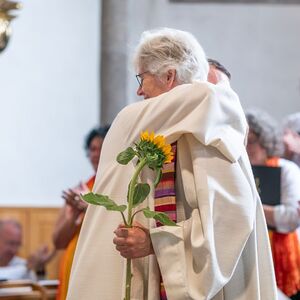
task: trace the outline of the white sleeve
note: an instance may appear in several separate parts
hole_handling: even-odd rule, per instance
[[[299,225],[300,221],[297,209],[298,205],[298,201],[300,201],[300,171],[298,167],[294,162],[288,161],[284,159],[280,159],[279,164],[282,169],[281,180],[281,204],[274,207],[274,219],[277,231],[284,233],[290,232],[296,230]]]
[[[0,279],[11,280],[16,280],[23,279],[27,277],[28,271],[26,265],[14,265],[16,266],[12,266],[0,267]]]
[[[37,279],[36,275],[34,271],[27,268],[27,261],[24,259],[17,256],[15,256],[9,263],[9,265],[4,267],[0,267],[0,279],[11,280],[15,280],[26,279],[36,281]]]

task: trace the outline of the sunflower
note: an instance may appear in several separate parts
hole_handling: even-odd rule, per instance
[[[141,140],[139,144],[139,148],[144,152],[147,152],[152,154],[153,156],[154,152],[158,158],[159,164],[160,166],[164,163],[170,163],[172,160],[174,156],[171,145],[166,143],[165,138],[164,136],[160,135],[155,136],[154,132],[149,133],[148,131],[143,131],[145,132],[141,132],[140,137]]]

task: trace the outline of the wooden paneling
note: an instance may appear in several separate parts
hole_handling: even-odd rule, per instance
[[[34,252],[43,245],[47,245],[50,250],[54,249],[53,248],[52,239],[52,234],[53,230],[60,208],[42,208],[20,207],[0,207],[0,219],[12,218],[19,221],[21,223],[23,230],[23,241],[22,246],[19,253],[20,256],[25,258]],[[59,260],[62,253],[58,253],[51,261],[47,266],[47,279],[58,279],[58,270]]]

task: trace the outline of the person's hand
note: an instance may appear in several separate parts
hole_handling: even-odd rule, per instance
[[[70,212],[75,215],[73,216],[76,218],[78,217],[80,213],[85,211],[88,205],[86,202],[81,199],[79,193],[78,193],[72,189],[68,189],[67,191],[63,191],[62,198],[65,199],[66,204],[70,207]]]
[[[51,260],[55,253],[55,251],[49,251],[48,247],[45,245],[44,245],[40,247],[35,253],[31,254],[27,260],[27,266],[29,269],[37,271],[38,270],[42,270],[44,269],[46,264]]]
[[[290,152],[298,154],[300,154],[300,138],[299,134],[291,130],[287,129],[284,134],[283,139],[284,145],[287,151]]]
[[[116,230],[114,231],[115,235],[113,242],[116,246],[116,250],[120,252],[120,255],[126,258],[135,258],[144,257],[154,253],[150,236],[149,230],[144,227],[138,222],[134,222],[133,227],[131,228],[125,228],[124,224],[120,224]]]

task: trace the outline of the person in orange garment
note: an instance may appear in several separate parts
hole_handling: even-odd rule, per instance
[[[255,166],[263,165],[271,167],[281,167],[281,195],[280,204],[275,206],[267,205],[263,205],[264,212],[268,226],[272,228],[269,233],[274,264],[276,279],[278,288],[287,296],[294,300],[300,299],[300,253],[299,242],[296,231],[299,224],[298,207],[298,202],[300,198],[300,171],[296,164],[288,160],[279,157],[282,151],[279,134],[274,121],[269,115],[262,111],[258,110],[250,110],[246,112],[246,116],[249,126],[249,133],[248,137],[247,150],[251,164]]]
[[[81,183],[76,187],[63,191],[62,197],[65,201],[65,204],[61,210],[53,234],[53,241],[56,249],[66,249],[61,261],[60,266],[59,279],[60,283],[56,300],[64,300],[66,297],[70,273],[74,254],[81,226],[87,205],[88,204],[80,199],[80,193],[85,193],[92,190],[95,179],[95,174],[90,179],[83,183]],[[94,172],[96,173],[100,157],[101,150],[104,138],[110,126],[106,126],[92,129],[87,135],[85,143],[85,148],[87,152],[87,155],[92,165]]]

